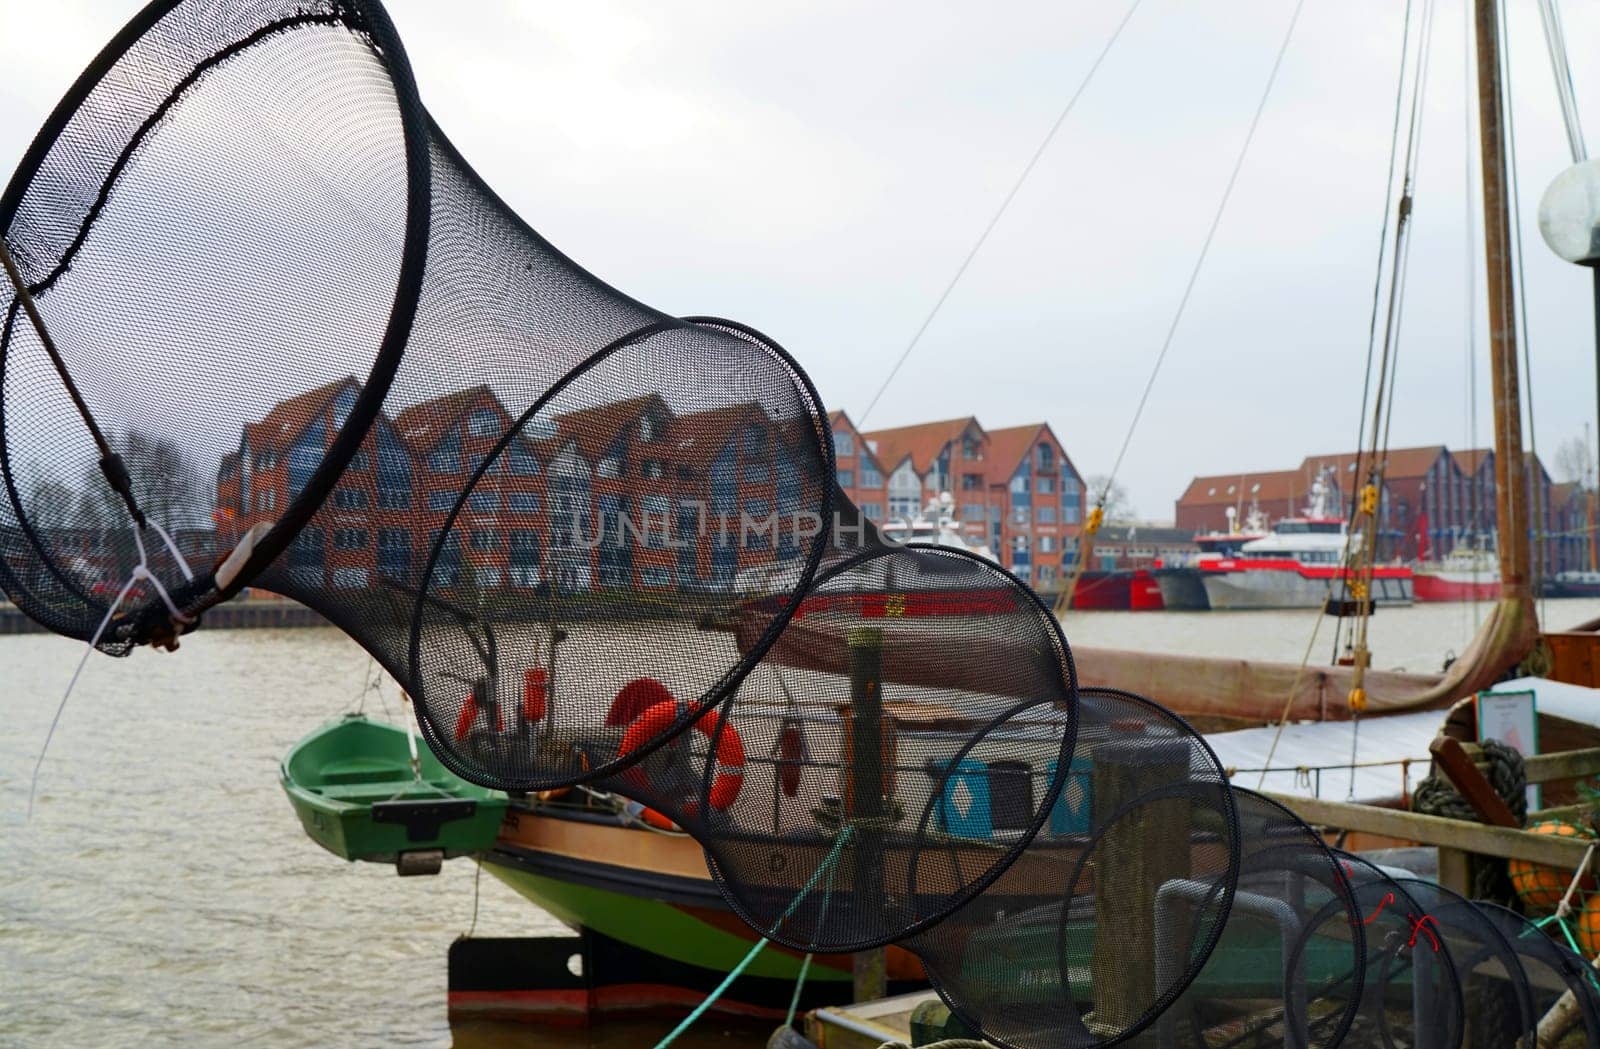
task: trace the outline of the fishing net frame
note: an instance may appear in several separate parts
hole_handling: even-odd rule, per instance
[[[61,560],[55,545],[39,535],[16,479],[6,387],[25,294],[12,296],[0,335],[0,475],[22,548],[9,550],[35,579],[47,575],[52,593],[39,594],[0,557],[0,583],[26,613],[57,634],[95,642],[106,654],[125,655],[142,643],[172,641],[195,626],[200,614],[281,568],[295,540],[332,505],[330,498],[395,399],[400,375],[428,304],[438,219],[463,194],[544,267],[598,298],[624,323],[579,346],[585,356],[552,358],[560,369],[550,382],[456,493],[445,524],[422,551],[428,568],[414,595],[389,595],[388,604],[411,601],[409,652],[379,651],[359,634],[362,607],[329,610],[336,598],[291,592],[358,638],[415,697],[423,734],[448,769],[469,779],[504,789],[541,789],[594,779],[636,763],[694,723],[690,711],[624,758],[551,774],[478,768],[454,747],[424,683],[419,636],[441,554],[455,535],[454,524],[496,459],[542,409],[624,352],[657,338],[704,332],[725,344],[737,343],[767,370],[749,373],[788,408],[768,423],[804,430],[809,451],[790,466],[832,480],[834,454],[827,412],[809,377],[781,346],[747,326],[711,317],[677,319],[643,305],[577,265],[528,225],[469,165],[422,105],[406,53],[386,12],[377,0],[152,0],[103,48],[50,113],[0,197],[0,234],[16,247],[22,287],[45,303],[91,235],[132,163],[210,76],[256,46],[308,27],[347,30],[381,72],[382,86],[391,91],[404,177],[404,216],[389,306],[363,379],[352,376],[355,403],[334,424],[308,479],[287,494],[282,511],[238,540],[214,569],[201,564],[191,581],[152,581],[175,610],[153,600],[114,620],[109,602]],[[823,558],[821,536],[800,551],[798,578],[771,614],[758,641],[717,673],[698,701],[701,712],[728,699],[779,635]],[[127,488],[118,488],[106,443],[41,322],[38,333],[103,452],[100,467],[142,530],[143,518]],[[819,481],[803,508],[828,517],[835,486]],[[344,91],[343,67],[333,65],[334,76],[314,85],[326,94]],[[440,318],[432,315],[423,338],[438,338]],[[356,334],[357,354],[370,347]]]
[[[130,160],[176,104],[210,72],[262,41],[307,25],[345,25],[366,35],[392,81],[402,133],[406,170],[406,211],[401,257],[388,324],[353,409],[312,476],[266,534],[257,538],[247,560],[232,579],[220,587],[210,574],[171,595],[181,610],[192,617],[239,593],[286,548],[323,505],[379,415],[400,364],[423,289],[431,218],[430,121],[421,102],[411,67],[393,23],[381,5],[341,0],[322,15],[304,9],[262,27],[196,63],[142,122],[106,173],[95,202],[60,257],[41,278],[27,282],[28,293],[41,298],[70,268]],[[47,117],[0,196],[0,236],[12,243],[12,226],[27,194],[66,130],[114,68],[146,34],[187,0],[151,0],[96,55]],[[0,471],[18,523],[43,564],[57,580],[91,607],[107,608],[79,588],[34,530],[16,484],[7,443],[6,397],[0,395]],[[124,620],[98,646],[108,654],[124,656],[165,628],[165,609],[153,604],[146,616]],[[21,295],[13,296],[0,337],[0,385],[2,389],[21,302]],[[93,636],[80,622],[48,621],[49,610],[42,602],[28,611],[54,632],[86,642]],[[27,590],[0,559],[10,593]],[[25,272],[29,262],[25,242],[17,251],[17,265]]]
[[[1050,817],[1054,804],[1070,774],[1070,759],[1077,740],[1080,689],[1075,662],[1059,621],[1034,591],[1001,566],[968,550],[920,542],[892,543],[878,539],[876,528],[864,518],[866,543],[829,563],[811,579],[805,594],[817,595],[831,582],[864,565],[907,552],[919,552],[992,574],[1007,586],[1023,612],[1040,625],[1061,677],[1062,696],[1024,698],[998,711],[968,737],[945,763],[925,801],[909,851],[907,894],[915,901],[920,858],[927,845],[928,823],[942,804],[945,789],[960,769],[960,763],[1000,727],[1027,710],[1046,704],[1065,713],[1054,771],[1029,822],[1007,849],[979,875],[910,924],[856,938],[817,943],[784,935],[781,921],[755,915],[740,897],[718,837],[702,825],[680,820],[705,850],[707,868],[725,901],[740,919],[773,942],[797,951],[852,952],[868,950],[910,937],[933,926],[993,884],[1026,849]],[[694,806],[701,812],[709,813],[717,762],[708,759],[701,774],[700,792]],[[733,717],[723,716],[710,733],[707,755],[715,755]],[[739,683],[735,681],[724,696],[724,710],[731,712]],[[839,840],[824,862],[831,865],[845,842]]]

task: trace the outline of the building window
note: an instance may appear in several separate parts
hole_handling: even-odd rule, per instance
[[[497,413],[488,409],[480,409],[472,412],[469,417],[467,427],[469,435],[478,437],[494,435],[500,430],[500,419]]]
[[[498,509],[500,500],[497,492],[475,491],[468,497],[468,505],[473,511],[482,512],[492,512]]]
[[[341,487],[335,489],[334,496],[334,506],[339,509],[367,509],[369,502],[368,492],[357,489]]]
[[[1012,521],[1014,525],[1027,526],[1030,522],[1030,508],[1026,506],[1013,507],[1012,517]]]
[[[507,494],[507,503],[510,510],[516,512],[537,512],[540,508],[540,502],[538,493],[530,492],[512,492]]]
[[[854,454],[854,442],[851,434],[843,432],[834,432],[833,440],[836,457],[850,456]]]
[[[448,511],[454,506],[457,493],[452,490],[435,490],[428,493],[428,510],[441,512]]]
[[[764,483],[770,480],[770,471],[767,464],[759,462],[748,462],[743,465],[741,473],[743,483]]]
[[[961,484],[961,490],[966,491],[978,491],[983,489],[983,475],[978,473],[969,473],[962,473]]]
[[[1037,491],[1041,494],[1053,494],[1055,490],[1055,480],[1053,475],[1040,476],[1037,480]]]
[[[963,504],[961,508],[961,519],[964,521],[973,521],[980,522],[986,519],[986,510],[984,504]]]
[[[369,452],[364,448],[357,451],[352,457],[349,464],[349,469],[354,470],[366,470],[370,468],[371,462],[371,458]]]
[[[499,543],[498,532],[492,529],[475,529],[470,532],[469,542],[472,549],[480,552],[497,550]]]
[[[428,468],[434,472],[449,473],[458,472],[461,468],[461,439],[459,431],[452,430],[436,446],[428,458]]]
[[[656,439],[657,427],[654,418],[649,414],[645,414],[639,420],[639,440],[643,443],[651,443]]]
[[[509,455],[509,466],[511,474],[519,476],[529,476],[537,474],[539,470],[538,462],[530,450],[515,444],[511,449]]]
[[[1056,523],[1056,510],[1054,506],[1050,504],[1041,504],[1037,509],[1037,522],[1041,524],[1052,524]]]
[[[648,459],[643,462],[641,468],[641,472],[644,477],[648,479],[662,479],[665,475],[665,470],[664,465],[661,460],[653,459]]]
[[[864,462],[859,465],[859,487],[863,489],[881,489],[883,485],[883,479],[881,473],[876,466]]]
[[[1048,472],[1054,470],[1054,450],[1050,444],[1042,443],[1036,447],[1036,460],[1038,470]]]
[[[971,434],[965,434],[962,440],[962,457],[968,460],[981,460],[981,439]]]
[[[863,514],[867,519],[875,522],[881,520],[883,515],[883,505],[875,502],[863,503],[861,509]]]
[[[275,468],[277,462],[276,455],[270,452],[263,452],[255,457],[254,464],[256,470],[269,470]]]
[[[1031,485],[1030,476],[1025,473],[1018,473],[1013,479],[1010,486],[1012,493],[1020,495],[1026,495],[1031,493]]]
[[[337,529],[333,532],[335,549],[364,549],[368,543],[368,532],[363,529]]]
[[[640,568],[640,579],[643,584],[649,586],[670,586],[674,582],[669,568],[657,565],[646,565]]]
[[[603,478],[618,478],[622,475],[624,468],[622,458],[615,454],[608,454],[599,460],[596,467],[596,474]]]
[[[765,430],[758,426],[750,426],[744,431],[743,450],[744,457],[755,458],[765,456],[767,436]]]
[[[855,476],[854,471],[848,470],[840,470],[836,472],[839,486],[846,489],[854,487],[855,481]]]
[[[1038,551],[1042,554],[1050,553],[1054,551],[1054,537],[1047,535],[1043,535],[1038,538]]]
[[[405,489],[380,488],[378,492],[378,506],[383,509],[396,510],[409,510],[412,504],[411,493]]]

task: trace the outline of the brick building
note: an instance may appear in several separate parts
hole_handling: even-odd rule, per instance
[[[830,425],[832,429],[838,482],[841,488],[868,520],[880,523],[888,519],[884,474],[879,459],[867,440],[842,410],[830,413]]]
[[[1085,511],[1083,481],[1047,422],[987,431],[973,416],[869,432],[863,435],[887,479],[888,518],[913,516],[946,491],[950,493],[960,531],[970,543],[986,545],[1007,569],[1042,590],[1057,584],[1063,567],[1075,554],[1076,536]]]

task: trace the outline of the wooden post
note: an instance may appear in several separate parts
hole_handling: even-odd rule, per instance
[[[851,780],[848,815],[856,828],[853,839],[843,851],[853,855],[853,897],[855,913],[860,914],[884,901],[881,819],[883,815],[883,710],[881,690],[882,629],[857,627],[848,634],[852,706],[850,722],[852,760],[849,769]],[[855,1002],[873,1001],[887,995],[886,959],[883,947],[855,954],[853,961],[853,991]]]
[[[1102,834],[1095,859],[1095,928],[1092,952],[1093,1012],[1088,1024],[1095,1033],[1118,1033],[1137,1021],[1156,999],[1153,925],[1157,890],[1166,881],[1190,876],[1189,802],[1181,797],[1160,800],[1128,810],[1107,827],[1113,813],[1150,791],[1186,778],[1191,758],[1186,741],[1151,738],[1131,729],[1124,738],[1095,747],[1091,754],[1093,821]]]

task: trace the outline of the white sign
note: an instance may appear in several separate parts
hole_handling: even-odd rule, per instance
[[[1499,692],[1482,692],[1477,695],[1476,702],[1479,741],[1493,739],[1512,747],[1525,757],[1539,753],[1536,699],[1533,690]],[[1531,784],[1526,787],[1529,811],[1541,808],[1541,787]]]

